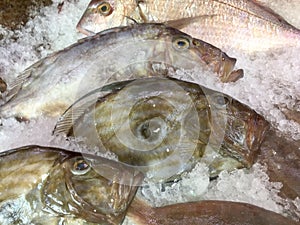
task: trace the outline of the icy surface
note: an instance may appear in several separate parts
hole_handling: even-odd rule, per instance
[[[205,74],[200,75],[197,81],[202,84],[217,90],[221,90],[253,108],[264,116],[273,126],[284,134],[296,140],[300,140],[300,126],[297,122],[287,119],[281,110],[285,108],[300,112],[300,64],[299,49],[285,49],[252,55],[247,55],[237,52],[230,55],[237,58],[237,68],[243,68],[246,76],[235,83],[221,84],[214,77],[207,78]],[[155,206],[179,202],[202,199],[220,199],[247,202],[284,214],[289,205],[277,195],[282,184],[269,182],[264,168],[257,164],[249,171],[245,170],[239,170],[232,173],[223,172],[218,179],[210,183],[208,181],[207,166],[200,164],[189,174],[185,174],[184,178],[171,186],[162,187],[157,184],[150,185],[138,191]],[[0,41],[0,74],[5,80],[10,81],[20,72],[39,59],[50,53],[61,49],[75,42],[84,35],[77,33],[75,29],[76,24],[90,0],[70,1],[64,1],[63,10],[58,14],[57,5],[61,0],[54,0],[53,5],[42,9],[40,15],[30,21],[19,31],[12,32],[0,26],[0,32],[5,38]],[[44,118],[34,121],[20,123],[12,119],[3,120],[0,130],[0,152],[11,148],[31,144],[59,146],[72,150],[83,150],[80,146],[73,142],[68,142],[62,137],[53,137],[51,132],[56,121]],[[269,5],[287,18],[289,22],[300,28],[300,4],[298,0],[273,0]],[[300,212],[300,202],[298,197],[294,202]]]

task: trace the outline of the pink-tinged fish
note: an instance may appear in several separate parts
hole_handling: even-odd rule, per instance
[[[148,207],[144,202],[134,199],[128,210],[127,216],[129,220],[134,222],[137,225],[181,225],[185,224],[192,225],[297,225],[299,223],[274,212],[250,204],[237,202],[223,201],[205,201],[185,203],[178,204],[155,208]]]
[[[129,17],[136,22],[163,22],[180,29],[189,34],[214,45],[226,51],[233,49],[242,50],[247,52],[264,51],[276,48],[282,48],[292,46],[300,46],[300,31],[291,25],[270,9],[252,0],[149,0],[125,0],[127,1],[113,0],[106,1],[98,0],[93,0],[88,7],[78,24],[77,29],[86,34],[92,34],[111,27],[120,25],[130,21]]]

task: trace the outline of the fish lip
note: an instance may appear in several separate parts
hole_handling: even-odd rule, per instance
[[[91,36],[95,34],[95,33],[89,30],[82,27],[80,22],[79,22],[76,27],[77,31],[87,36]]]

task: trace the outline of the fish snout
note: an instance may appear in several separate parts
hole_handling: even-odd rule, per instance
[[[218,72],[221,81],[224,82],[234,82],[243,77],[244,75],[244,73],[242,69],[234,70],[235,65],[237,60],[234,58],[227,56],[224,52],[221,56],[221,59],[220,68]]]

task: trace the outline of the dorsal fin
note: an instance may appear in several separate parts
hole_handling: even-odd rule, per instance
[[[125,80],[127,81],[123,81],[112,83],[96,89],[88,93],[77,100],[65,111],[59,119],[53,131],[53,135],[60,134],[64,134],[68,135],[70,132],[75,121],[77,121],[85,112],[88,108],[94,104],[99,101],[100,98],[102,98],[107,95],[117,92],[124,87],[129,83],[133,81],[134,80]]]
[[[8,84],[7,87],[6,93],[4,94],[4,98],[5,102],[7,102],[13,98],[13,97],[17,95],[17,94],[20,90],[22,87],[23,83],[25,83],[28,79],[31,76],[32,72],[35,68],[33,67],[35,64],[34,65],[26,69],[11,82],[13,83]]]
[[[29,82],[30,84],[30,78],[31,78],[42,73],[38,70],[44,70],[43,64],[51,64],[56,60],[59,55],[59,52],[55,52],[40,60],[28,67],[15,78],[12,82],[7,84],[7,90],[4,96],[5,103],[9,101],[18,94],[19,91],[21,90],[24,83]]]
[[[200,19],[204,19],[216,16],[218,15],[199,15],[201,16],[196,16],[192,17],[182,18],[174,20],[165,21],[164,24],[171,27],[178,29],[182,29],[192,23],[196,22]]]

